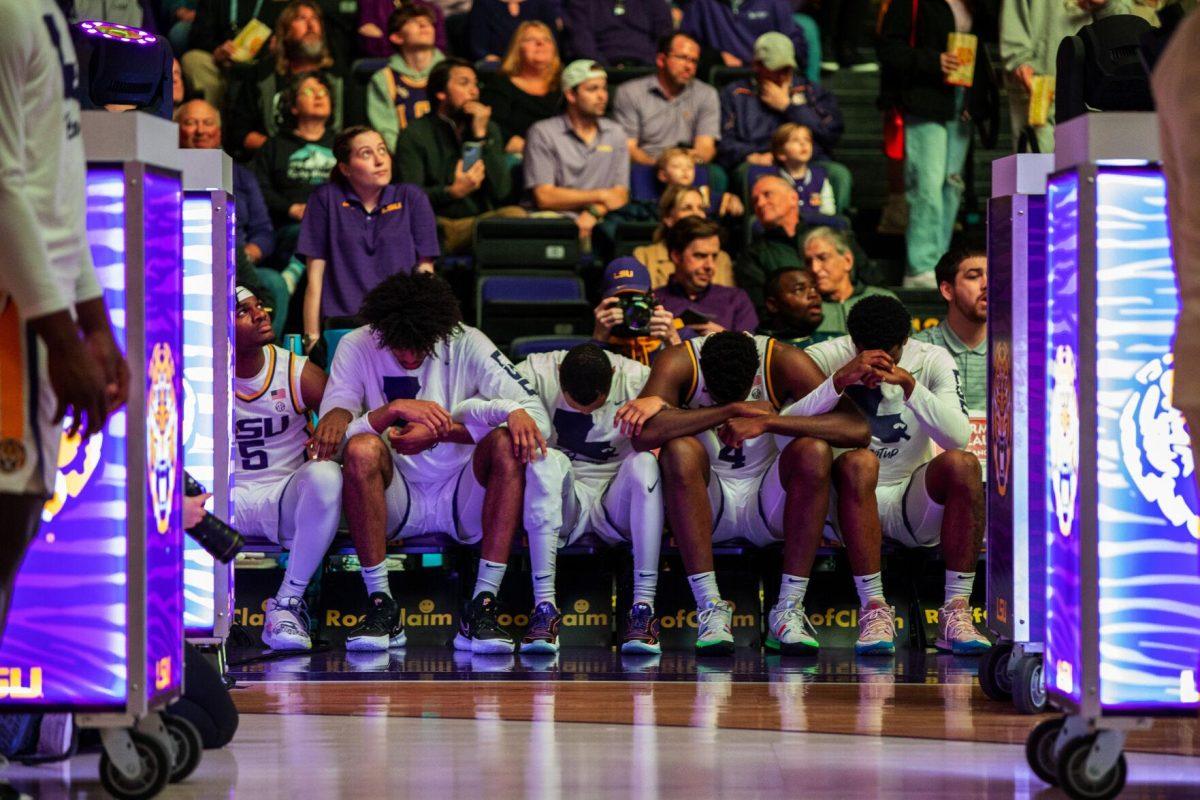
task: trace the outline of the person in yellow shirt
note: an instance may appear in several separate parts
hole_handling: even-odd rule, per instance
[[[665,241],[667,230],[684,217],[706,217],[706,206],[701,192],[694,187],[668,186],[659,202],[660,225],[651,244],[635,248],[633,255],[650,273],[652,289],[665,286],[676,268],[669,255]],[[731,258],[723,249],[717,256],[713,284],[724,286],[735,286]]]

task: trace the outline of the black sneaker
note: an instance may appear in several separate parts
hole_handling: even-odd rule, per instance
[[[531,615],[529,624],[520,646],[520,653],[557,653],[559,648],[558,639],[558,633],[562,618],[554,604],[544,600],[536,606]]]
[[[502,653],[514,653],[515,641],[498,623],[499,608],[495,596],[489,592],[480,592],[465,608],[460,618],[459,631],[454,640],[455,649],[481,654]]]
[[[659,639],[660,626],[658,618],[649,604],[640,601],[632,607],[627,615],[626,630],[621,648],[621,653],[634,654],[661,654],[661,645]]]
[[[368,609],[362,621],[348,633],[345,647],[349,651],[385,651],[392,647],[403,647],[406,643],[406,636],[400,623],[398,606],[392,598],[385,593],[377,592],[370,595]]]

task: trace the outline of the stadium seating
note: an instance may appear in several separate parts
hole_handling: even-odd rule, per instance
[[[580,251],[577,227],[572,219],[564,217],[535,217],[531,218],[493,218],[481,220],[475,225],[473,248],[477,267],[481,270],[514,269],[557,269],[574,271],[578,266]]]
[[[592,322],[591,306],[586,301],[582,280],[575,276],[551,272],[525,272],[517,274],[484,274],[477,279],[475,296],[476,326],[485,332],[498,346],[505,346],[518,336],[530,336],[551,333],[558,335],[583,335],[589,332]]]
[[[537,336],[525,336],[514,338],[509,347],[510,358],[515,361],[520,361],[535,353],[551,352],[558,350],[568,350],[580,344],[592,341],[591,336],[581,335],[558,336],[550,335],[539,335]]]

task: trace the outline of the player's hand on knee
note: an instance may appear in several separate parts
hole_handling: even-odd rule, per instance
[[[718,431],[718,437],[724,445],[735,448],[742,447],[745,441],[756,438],[766,433],[768,424],[772,415],[760,415],[752,417],[735,417],[724,424]]]
[[[422,423],[411,422],[399,428],[393,426],[388,428],[386,433],[388,441],[393,450],[402,455],[416,455],[435,446],[439,441],[437,432]]]
[[[665,400],[656,396],[647,396],[631,400],[621,407],[615,415],[614,426],[619,427],[623,435],[629,438],[633,438],[640,435],[645,424],[669,405]]]
[[[445,436],[450,434],[453,425],[453,421],[449,412],[436,402],[421,400],[395,400],[390,403],[390,408],[396,420],[406,423],[417,423],[430,429],[438,436]]]
[[[306,444],[311,459],[324,460],[334,457],[345,436],[346,431],[351,420],[350,414],[342,409],[334,409],[321,418],[313,434]]]
[[[539,428],[530,415],[524,409],[517,409],[509,414],[507,424],[513,443],[513,455],[522,463],[529,463],[547,455],[547,448],[545,440]]]

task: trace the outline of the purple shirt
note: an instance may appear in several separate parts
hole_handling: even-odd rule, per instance
[[[688,310],[702,315],[731,331],[754,332],[758,326],[758,318],[752,302],[744,290],[734,287],[711,285],[694,299],[690,298],[673,277],[665,287],[655,290],[655,297],[661,305],[678,319]],[[690,339],[697,335],[696,330],[685,324],[678,333],[682,339]]]
[[[386,278],[399,272],[411,273],[422,260],[437,258],[440,254],[435,217],[427,197],[417,186],[410,184],[390,184],[383,189],[377,207],[369,214],[352,190],[336,182],[330,182],[316,189],[309,197],[298,240],[297,253],[310,259],[326,260],[321,297],[321,316],[351,316],[357,314],[365,294]]]

